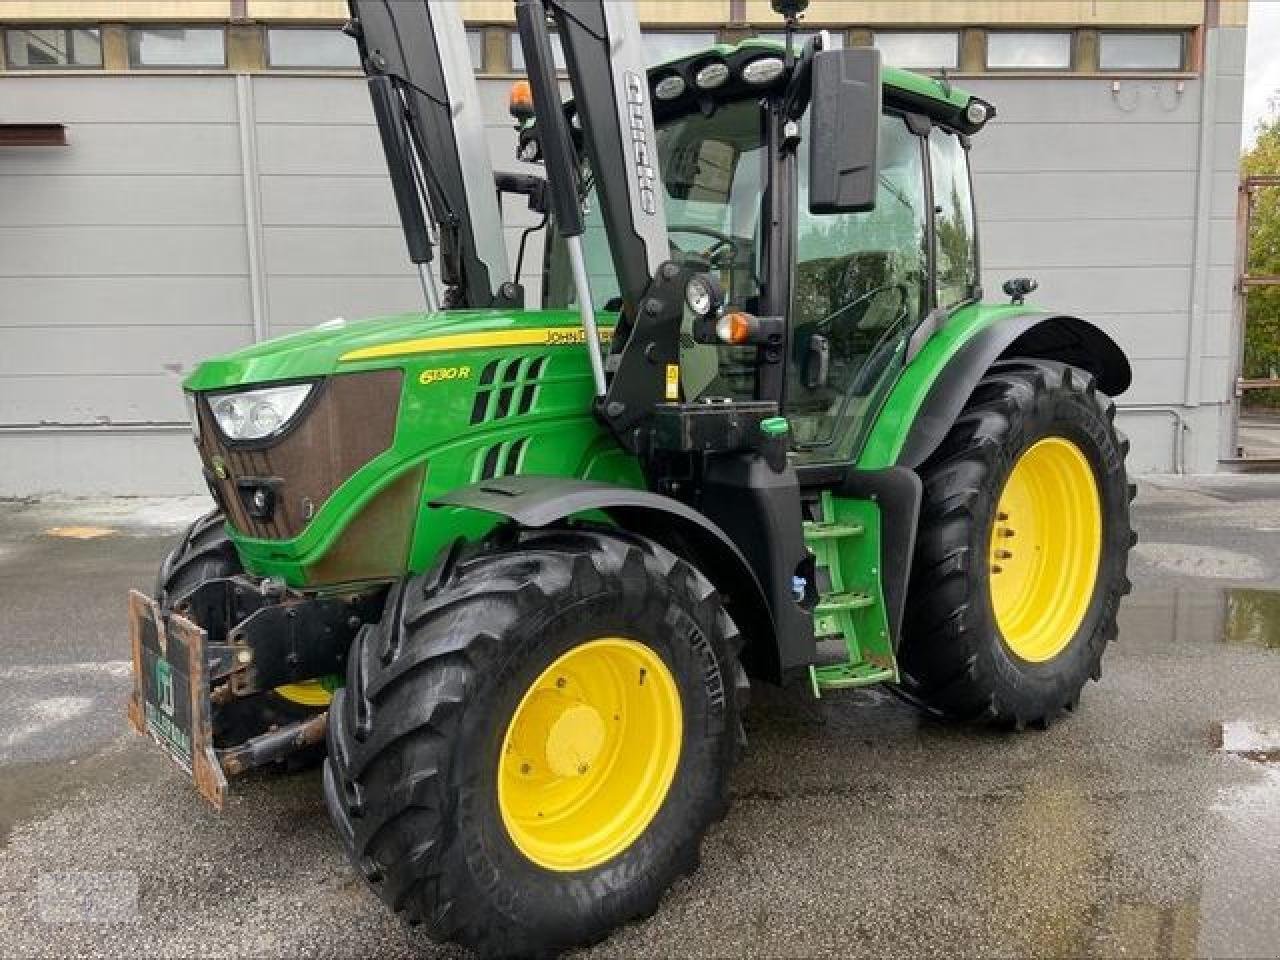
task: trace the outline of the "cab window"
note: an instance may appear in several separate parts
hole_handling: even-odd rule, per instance
[[[935,127],[929,138],[930,160],[934,207],[937,304],[943,308],[951,308],[975,298],[978,286],[976,238],[967,149],[958,135]]]
[[[849,459],[855,454],[874,412],[901,367],[907,339],[925,314],[928,291],[927,207],[922,137],[912,133],[901,115],[885,114],[880,121],[879,184],[875,209],[860,214],[812,215],[808,208],[808,157],[804,138],[798,159],[796,266],[790,322],[792,326],[784,402],[801,460]]]

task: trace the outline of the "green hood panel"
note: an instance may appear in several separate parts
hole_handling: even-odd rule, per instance
[[[304,331],[255,344],[223,356],[202,362],[186,380],[183,387],[191,391],[225,390],[247,385],[326,376],[335,372],[391,365],[393,358],[470,348],[481,349],[506,346],[569,345],[582,342],[578,314],[574,311],[465,310],[431,314],[413,313],[351,321],[332,321]],[[610,325],[614,317],[601,317],[601,324]]]

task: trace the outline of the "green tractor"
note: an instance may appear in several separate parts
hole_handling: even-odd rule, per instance
[[[935,717],[1021,729],[1073,709],[1114,634],[1132,541],[1123,439],[1112,399],[1130,385],[1129,363],[1111,338],[1084,320],[1024,304],[1034,281],[1012,278],[1006,304],[983,303],[967,151],[995,109],[945,82],[882,67],[875,51],[793,40],[802,0],[774,0],[788,27],[784,45],[751,39],[647,67],[633,11],[602,0],[516,0],[516,15],[530,81],[512,92],[520,158],[543,172],[494,173],[456,4],[354,0],[348,32],[358,41],[411,260],[420,267],[426,312],[325,325],[202,363],[185,383],[198,452],[219,510],[196,523],[163,565],[154,596],[132,595],[133,724],[161,742],[216,805],[241,771],[323,755],[326,804],[349,857],[382,901],[434,935],[492,954],[548,953],[591,941],[653,911],[673,879],[696,868],[703,833],[727,811],[750,683],[807,684],[815,694],[884,683]],[[502,194],[542,215],[546,236],[534,291],[523,290],[525,241],[511,266],[500,217]],[[551,30],[562,44],[572,99],[562,99]]]

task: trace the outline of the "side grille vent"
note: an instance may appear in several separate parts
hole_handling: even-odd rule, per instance
[[[528,442],[527,436],[516,440],[496,444],[478,451],[475,458],[473,471],[474,481],[490,480],[498,477],[513,476],[519,472]]]
[[[532,409],[538,382],[546,366],[546,356],[533,357],[515,357],[499,361],[495,360],[486,365],[481,373],[476,391],[470,423],[474,425],[502,420],[510,416],[524,415]]]

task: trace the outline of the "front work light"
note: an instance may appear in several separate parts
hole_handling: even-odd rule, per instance
[[[247,441],[264,439],[279,433],[297,413],[313,388],[311,384],[293,384],[284,386],[213,395],[209,397],[210,408],[221,432],[229,441]]]
[[[684,93],[686,88],[686,83],[683,77],[678,74],[671,74],[658,81],[654,87],[654,94],[657,99],[665,101],[676,99]]]
[[[729,67],[724,62],[713,62],[699,69],[694,77],[696,86],[703,90],[710,90],[722,86],[729,78]]]
[[[777,79],[784,72],[784,63],[782,59],[775,57],[766,57],[750,61],[742,70],[742,77],[745,82],[754,86],[762,85],[770,83]]]
[[[989,104],[977,99],[972,99],[968,105],[965,112],[966,119],[974,126],[980,126],[986,122],[990,117],[991,111]]]

